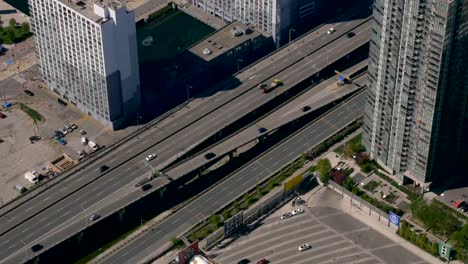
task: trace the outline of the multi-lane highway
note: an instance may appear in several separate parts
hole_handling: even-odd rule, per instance
[[[149,232],[130,242],[103,261],[105,263],[139,263],[144,260],[148,260],[153,255],[168,245],[171,237],[181,235],[201,220],[214,213],[224,205],[239,197],[247,190],[255,186],[258,181],[262,181],[281,168],[296,158],[309,147],[315,146],[362,115],[365,94],[361,92],[329,113],[272,149],[256,160],[243,168],[218,185],[201,195],[153,228],[153,231]]]
[[[158,157],[153,164],[157,165],[161,162],[175,157],[177,153],[190,148],[208,136],[214,133],[227,122],[231,122],[263,103],[272,98],[274,94],[264,96],[255,89],[259,82],[265,80],[276,73],[282,75],[283,79],[292,83],[299,78],[303,78],[307,71],[292,67],[295,61],[299,61],[303,53],[295,58],[291,54],[297,54],[302,48],[298,48],[295,52],[290,52],[284,59],[257,71],[258,74],[251,75],[239,88],[225,93],[210,103],[222,106],[215,112],[204,104],[200,105],[198,111],[190,111],[187,115],[193,118],[183,119],[180,124],[178,118],[176,122],[170,122],[162,129],[154,129],[145,135],[140,136],[139,144],[125,144],[117,153],[103,159],[111,167],[111,171],[107,174],[71,195],[69,190],[79,189],[87,180],[96,178],[99,173],[95,171],[102,163],[96,164],[80,173],[81,178],[74,177],[69,179],[66,183],[57,185],[56,190],[47,192],[40,197],[3,216],[5,220],[1,226],[2,234],[2,246],[7,245],[6,250],[1,252],[0,258],[4,259],[10,256],[20,255],[18,251],[29,250],[30,246],[46,238],[51,239],[56,234],[67,228],[67,222],[73,219],[86,219],[81,214],[85,212],[90,214],[93,206],[100,208],[99,202],[108,200],[112,196],[124,196],[119,190],[132,184],[133,180],[149,170],[143,166],[143,158],[148,153],[157,152]],[[368,41],[368,34],[369,22],[361,20],[343,23],[344,31],[336,24],[337,31],[335,36],[325,35],[326,27],[319,29],[320,34],[316,34],[315,47],[309,49],[321,52],[320,59],[315,59],[311,65],[312,57],[307,61],[303,59],[300,64],[318,70],[321,63],[324,67],[330,61],[344,55],[355,46]],[[351,29],[357,33],[354,38],[348,39],[342,35]],[[208,112],[208,116],[196,118],[204,110]],[[79,202],[79,205],[70,210],[71,202]],[[182,123],[183,120],[197,123],[187,126]],[[330,43],[329,47],[323,52],[320,47]],[[137,154],[141,156],[131,159],[125,158]],[[331,52],[337,52],[331,60],[329,57]],[[279,65],[286,69],[281,72],[282,68],[272,69]],[[66,237],[56,237],[57,242],[62,240]],[[242,96],[238,103],[235,96]],[[145,150],[146,146],[153,146],[152,149]],[[356,25],[361,24],[365,23],[356,29]],[[38,228],[36,223],[43,223]],[[155,147],[154,142],[160,142]],[[174,146],[181,146],[180,150]],[[231,114],[228,118],[225,113]],[[126,166],[115,167],[121,164]],[[41,212],[44,208],[48,209]]]
[[[229,138],[220,142],[206,151],[201,153],[166,171],[164,173],[174,180],[181,177],[203,166],[209,162],[205,157],[205,153],[212,153],[219,157],[223,157],[231,151],[255,140],[259,137],[258,128],[265,128],[267,131],[260,135],[266,135],[278,128],[309,113],[356,91],[364,86],[367,80],[367,75],[362,75],[354,80],[352,84],[346,84],[341,87],[336,87],[337,78],[333,77],[317,85],[312,89],[304,93],[258,121]],[[353,73],[367,66],[367,59],[346,70],[347,75]],[[301,109],[304,106],[309,106],[310,110],[304,111]]]

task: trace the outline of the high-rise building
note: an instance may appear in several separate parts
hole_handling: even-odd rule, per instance
[[[53,91],[102,123],[113,129],[120,127],[127,118],[135,116],[140,104],[140,90],[135,20],[134,13],[127,11],[125,5],[115,0],[29,0],[32,28],[34,35],[35,49],[40,72],[43,79]]]
[[[317,9],[327,1],[311,0],[300,0],[296,1],[286,0],[192,0],[192,4],[198,7],[207,13],[227,21],[232,21],[237,20],[244,24],[249,24],[272,35],[273,39],[277,43],[288,41],[289,31],[299,23],[304,20],[312,16],[317,15]]]
[[[439,182],[463,172],[458,165],[467,163],[466,154],[468,150],[467,140],[468,132],[468,69],[465,65],[468,61],[468,0],[374,0],[373,15],[374,20],[370,46],[368,95],[364,120],[364,144],[372,157],[376,159],[384,168],[394,174],[399,182],[412,182],[427,189],[432,182]]]

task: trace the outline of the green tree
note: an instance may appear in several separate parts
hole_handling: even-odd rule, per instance
[[[431,250],[430,252],[434,255],[438,255],[438,243],[434,242],[433,242],[431,246]]]
[[[464,224],[461,230],[454,232],[450,237],[451,242],[454,244],[454,249],[456,250],[456,254],[457,258],[465,262],[466,263],[468,263],[468,224]]]
[[[410,240],[412,233],[413,233],[410,228],[409,228],[405,230],[404,237],[406,240]]]
[[[256,188],[256,195],[260,198],[262,195],[262,187],[259,185],[257,185]]]
[[[13,29],[15,26],[16,28],[17,23],[15,19],[13,18],[12,17],[9,21],[9,26]]]
[[[268,185],[266,186],[268,186],[268,190],[272,190],[275,186],[275,182],[274,178],[270,178],[268,181]]]
[[[306,153],[302,153],[300,160],[301,167],[306,161],[307,159],[307,154]]]
[[[210,222],[212,225],[217,227],[219,225],[220,221],[220,219],[218,215],[214,214],[210,216]]]
[[[16,38],[15,31],[11,29],[8,29],[6,32],[7,43],[8,42],[10,42],[12,44],[15,42]]]
[[[29,23],[25,22],[24,21],[21,25],[21,28],[23,32],[23,34],[26,34],[30,32],[30,27]]]
[[[319,174],[320,179],[323,183],[327,183],[328,182],[330,178],[330,174],[331,170],[332,169],[330,160],[325,158],[326,159],[320,159],[317,163],[316,167],[317,171]]]
[[[239,205],[237,200],[235,200],[233,204],[233,208],[234,210],[238,210],[239,209]]]
[[[225,209],[224,209],[222,213],[223,222],[224,221],[225,221],[230,218],[230,214],[229,210]]]

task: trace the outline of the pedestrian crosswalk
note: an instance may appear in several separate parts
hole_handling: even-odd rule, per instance
[[[11,78],[16,75],[17,76],[19,72],[25,71],[26,70],[30,68],[36,64],[36,59],[35,54],[32,52],[16,60],[14,64],[10,65],[4,69],[0,71],[0,81],[2,81]],[[19,79],[14,78],[21,83],[24,78],[20,77],[16,77]]]

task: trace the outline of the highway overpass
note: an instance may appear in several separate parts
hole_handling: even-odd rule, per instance
[[[216,134],[227,122],[232,123],[244,113],[248,113],[273,98],[275,94],[260,96],[256,88],[258,84],[279,74],[292,84],[310,70],[304,71],[307,67],[318,70],[337,58],[346,54],[346,49],[352,50],[351,44],[366,43],[368,38],[369,24],[368,20],[358,20],[336,25],[337,30],[336,35],[326,35],[326,27],[320,28],[315,36],[312,50],[321,51],[320,60],[316,61],[301,59],[303,55],[312,53],[303,49],[308,43],[304,41],[302,46],[296,43],[297,48],[282,55],[284,48],[273,56],[283,58],[268,65],[265,61],[272,58],[267,58],[260,62],[259,68],[251,67],[247,72],[252,72],[245,82],[237,88],[215,96],[211,102],[200,105],[174,121],[168,120],[162,129],[159,124],[138,138],[138,144],[131,142],[126,143],[111,155],[52,188],[47,192],[42,193],[35,198],[2,216],[1,235],[1,246],[8,245],[0,255],[0,259],[5,260],[10,256],[9,261],[21,256],[32,257],[33,253],[27,253],[32,245],[45,240],[50,241],[44,244],[47,248],[69,236],[64,234],[72,232],[77,226],[70,224],[78,219],[82,226],[87,227],[87,215],[98,211],[104,215],[117,209],[127,201],[132,201],[131,193],[121,193],[120,190],[132,185],[135,178],[146,173],[150,170],[142,165],[145,154],[154,152],[159,155],[153,164],[162,166],[167,162],[201,142],[209,135]],[[112,169],[101,177],[95,170],[105,163]],[[351,30],[357,31],[356,36],[350,40],[343,35]],[[331,58],[327,54],[331,49],[344,54],[336,54]],[[160,177],[161,185],[167,184],[168,180]],[[330,47],[322,50],[320,44],[325,45],[331,43]],[[300,62],[303,68],[290,67]],[[231,119],[226,119],[225,113],[232,113]],[[78,207],[69,205],[79,201]],[[110,211],[99,211],[105,206]],[[282,91],[292,88],[285,85]],[[287,68],[282,70],[278,65]],[[244,102],[240,108],[240,101]],[[263,62],[264,68],[260,68]]]
[[[254,187],[257,183],[266,179],[287,164],[294,160],[309,148],[316,146],[357,119],[361,117],[364,109],[365,93],[361,92],[348,101],[340,105],[318,120],[292,136],[228,178],[165,219],[158,226],[153,226],[152,230],[133,240],[106,258],[99,261],[101,263],[127,263],[131,264],[149,261],[170,245],[170,238],[187,232],[190,228],[219,210],[225,205],[242,196],[244,192]]]

